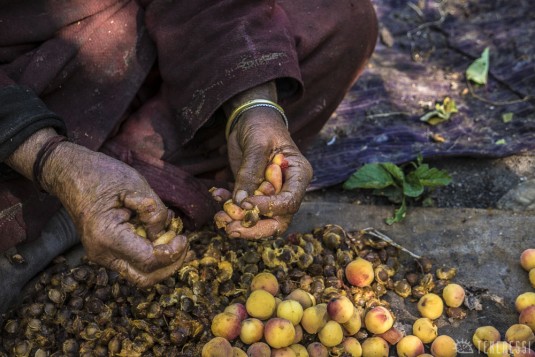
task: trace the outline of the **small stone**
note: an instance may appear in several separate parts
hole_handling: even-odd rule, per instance
[[[394,38],[392,34],[389,30],[389,29],[385,27],[381,27],[379,34],[381,42],[386,46],[390,48],[391,47],[394,45]]]

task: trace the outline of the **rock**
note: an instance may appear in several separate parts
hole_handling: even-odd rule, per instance
[[[522,182],[515,187],[509,191],[498,201],[497,206],[498,208],[506,210],[519,211],[526,211],[535,210],[535,179],[533,179]]]

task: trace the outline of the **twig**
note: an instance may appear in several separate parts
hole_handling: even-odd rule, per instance
[[[419,17],[423,19],[425,18],[425,16],[418,6],[413,3],[409,2],[407,5],[418,14]]]
[[[411,113],[405,112],[388,112],[386,113],[382,113],[367,115],[366,116],[367,119],[374,118],[381,118],[399,115],[411,116]]]
[[[506,101],[498,102],[490,100],[479,95],[475,93],[471,84],[469,80],[467,78],[466,81],[470,94],[475,98],[483,102],[496,106],[500,106],[516,104],[528,101],[533,97],[530,96],[526,96],[521,99]]]
[[[374,228],[369,227],[371,228],[366,228],[361,230],[360,232],[365,233],[374,237],[382,240],[410,255],[412,257],[416,259],[421,259],[421,256],[419,256],[400,245],[384,234]]]
[[[414,32],[433,25],[438,25],[442,24],[445,20],[446,16],[446,14],[443,10],[439,8],[440,18],[436,20],[428,22],[423,23],[419,25],[415,28],[408,31],[406,36],[410,39],[412,39],[412,33]]]
[[[437,27],[444,22],[446,17],[446,13],[440,8],[439,7],[440,18],[437,20],[424,23],[423,23],[419,25],[415,28],[408,31],[407,31],[406,35],[409,40],[410,44],[410,50],[411,56],[414,60],[415,52],[415,42],[413,39],[413,33],[421,30],[424,28],[436,25]],[[435,49],[434,45],[433,48],[430,52],[433,52]]]

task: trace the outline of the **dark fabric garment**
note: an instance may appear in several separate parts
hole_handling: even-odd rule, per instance
[[[319,130],[339,103],[373,51],[377,34],[377,24],[373,8],[368,0],[322,1],[282,1],[210,0],[189,2],[183,1],[128,1],[76,0],[65,3],[52,0],[22,0],[15,2],[0,2],[0,89],[3,84],[1,71],[14,82],[32,89],[50,109],[64,119],[70,140],[95,150],[100,150],[130,164],[141,172],[160,196],[190,222],[201,225],[210,220],[216,208],[206,191],[215,180],[230,181],[223,128],[225,122],[218,110],[225,101],[240,92],[271,80],[276,80],[281,102],[290,119],[290,129],[300,146]],[[27,196],[0,202],[0,225],[4,211],[22,202],[22,211],[29,205],[44,205],[37,199],[31,199]],[[2,238],[15,242],[23,239],[30,221],[23,218],[20,223],[19,236]]]
[[[64,134],[66,130],[63,121],[55,114],[51,112],[39,98],[29,90],[18,86],[13,85],[0,88],[0,162],[5,161],[10,154],[31,135],[42,128],[50,127],[54,128],[60,133]]]

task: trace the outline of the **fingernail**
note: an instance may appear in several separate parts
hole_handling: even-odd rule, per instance
[[[244,190],[238,190],[235,195],[235,199],[238,204],[240,204],[248,195],[246,191]]]
[[[180,239],[180,243],[183,245],[186,245],[188,242],[187,237],[184,235],[179,235]]]
[[[242,208],[248,210],[252,209],[254,208],[253,204],[252,204],[249,202],[243,202],[241,205]]]
[[[238,238],[240,237],[240,233],[238,232],[231,232],[229,235],[230,238]]]
[[[170,243],[172,243],[170,245],[174,251],[180,251],[182,247],[186,244],[187,244],[187,240],[185,236],[181,235],[177,235]]]
[[[218,202],[221,202],[222,198],[219,196],[213,196],[214,200]]]

